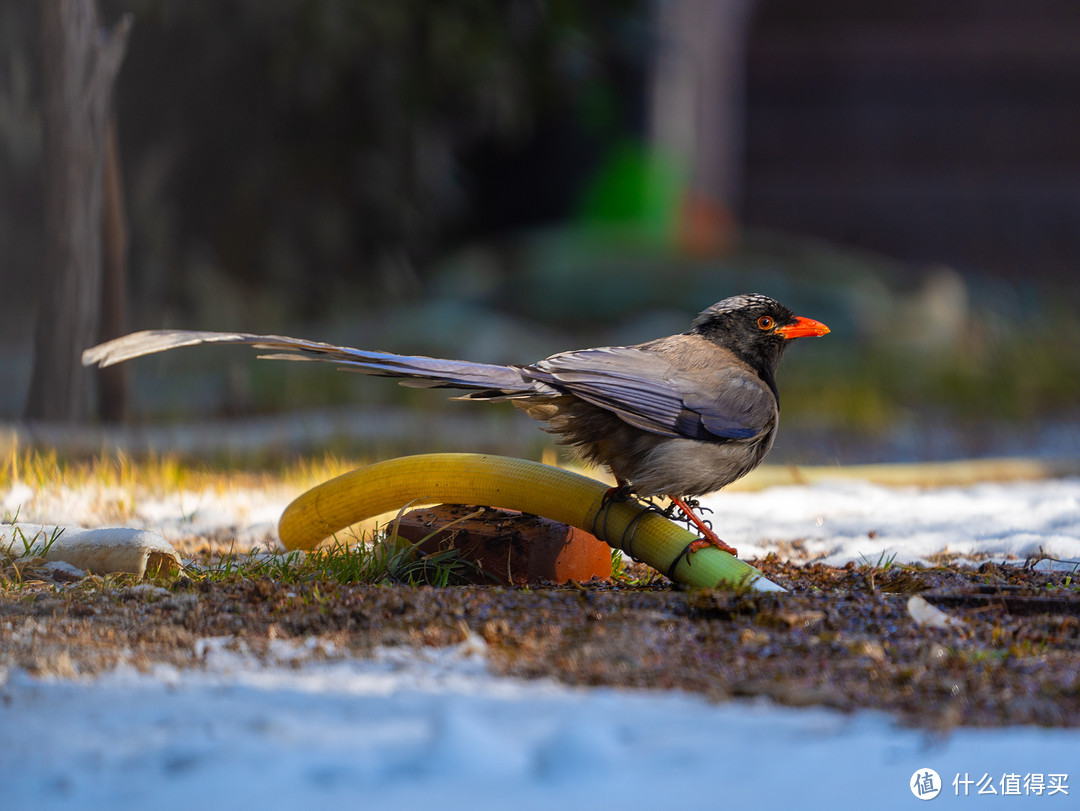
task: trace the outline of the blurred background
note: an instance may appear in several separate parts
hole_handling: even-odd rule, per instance
[[[56,361],[101,338],[140,328],[173,327],[280,333],[369,348],[498,362],[528,362],[559,350],[642,340],[684,330],[696,312],[731,293],[761,291],[834,328],[824,340],[799,342],[780,369],[785,421],[772,460],[799,462],[919,460],[1007,454],[1080,457],[1080,281],[1080,6],[1071,0],[658,0],[633,2],[261,0],[179,3],[162,0],[47,0],[0,5],[0,375],[0,420],[43,441],[87,447],[158,442],[182,451],[221,453],[227,436],[289,452],[322,448],[365,454],[451,449],[536,454],[551,440],[508,407],[452,403],[442,396],[307,364],[258,363],[249,349],[197,349],[136,361],[108,380]],[[64,72],[105,111],[91,140],[101,157],[86,198],[101,232],[80,243],[77,279],[58,270],[56,170],[56,76]],[[66,6],[89,16],[89,57],[58,61]],[[110,45],[120,57],[113,80],[94,72]],[[64,346],[42,349],[74,324]]]

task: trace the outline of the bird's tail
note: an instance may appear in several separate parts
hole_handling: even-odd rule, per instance
[[[148,330],[134,333],[103,343],[83,351],[82,364],[104,367],[142,356],[177,348],[205,344],[228,344],[247,345],[272,352],[259,357],[272,359],[334,362],[342,369],[375,375],[403,378],[402,385],[421,387],[442,387],[471,389],[470,400],[522,396],[536,392],[536,387],[514,367],[362,350],[284,336],[185,330]]]

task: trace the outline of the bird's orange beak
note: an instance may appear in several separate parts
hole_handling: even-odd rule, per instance
[[[830,329],[824,324],[812,319],[804,317],[796,317],[795,323],[777,328],[776,332],[781,335],[786,339],[791,339],[801,337],[816,337],[823,336],[829,333]]]

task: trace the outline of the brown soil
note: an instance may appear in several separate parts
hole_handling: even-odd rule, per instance
[[[165,587],[108,585],[89,579],[66,587],[30,585],[0,593],[0,666],[18,666],[37,673],[65,676],[93,673],[125,661],[146,669],[158,661],[198,668],[197,638],[233,634],[256,652],[274,638],[319,636],[352,655],[365,656],[381,645],[440,646],[461,642],[470,632],[486,640],[490,665],[496,673],[527,678],[552,677],[568,684],[687,690],[716,700],[756,695],[789,705],[821,705],[848,710],[871,708],[891,712],[908,724],[937,729],[966,725],[1080,726],[1080,593],[1069,576],[987,563],[977,569],[792,566],[771,557],[754,563],[791,594],[687,592],[665,582],[643,586],[597,584],[527,589],[483,587],[429,588],[349,586],[326,582],[285,585],[266,579],[211,583],[178,578]],[[907,600],[918,592],[956,619],[946,628],[919,626],[908,611]]]

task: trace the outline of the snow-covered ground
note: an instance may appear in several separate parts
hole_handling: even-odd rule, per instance
[[[711,705],[688,695],[568,689],[551,684],[494,679],[485,673],[482,648],[427,654],[392,652],[373,662],[342,661],[256,669],[240,655],[212,651],[204,672],[115,673],[90,683],[34,679],[11,673],[0,691],[0,769],[4,809],[99,808],[103,809],[344,808],[550,809],[604,806],[620,808],[902,808],[916,802],[908,786],[912,774],[933,768],[947,785],[937,802],[957,802],[951,782],[957,774],[976,782],[988,774],[1000,796],[1005,776],[1068,774],[1076,782],[1080,732],[1041,729],[961,730],[943,739],[898,727],[879,715],[779,708],[756,702]],[[1008,796],[1008,807],[1074,808],[1080,784],[1066,796]],[[968,803],[995,802],[972,786]]]
[[[341,808],[531,808],[613,806],[621,808],[910,807],[918,803],[908,783],[933,768],[944,786],[934,803],[1035,808],[1076,808],[1080,791],[1080,730],[959,730],[943,738],[897,727],[882,715],[779,708],[753,701],[711,705],[691,695],[587,689],[495,678],[487,673],[482,642],[434,652],[386,651],[374,661],[308,656],[304,648],[280,647],[278,664],[263,665],[219,640],[206,640],[203,671],[118,671],[93,680],[36,679],[20,671],[0,673],[0,809],[103,808],[293,808],[330,803]],[[849,561],[920,560],[943,553],[1019,561],[1040,552],[1061,559],[1080,559],[1080,479],[925,490],[892,489],[849,480],[713,496],[706,502],[718,531],[748,558],[774,551],[799,560]],[[229,529],[257,538],[290,494],[188,494],[127,504],[131,524],[166,534]],[[96,524],[93,499],[13,489],[0,495],[0,508],[29,521]]]
[[[1022,561],[1041,552],[1055,558],[1080,559],[1080,478],[1034,482],[1000,483],[933,489],[884,487],[856,480],[823,482],[813,486],[777,487],[754,493],[717,493],[702,501],[715,512],[710,517],[720,535],[739,549],[741,557],[754,558],[775,551],[789,559],[840,565],[852,560],[874,564],[894,557],[896,562],[926,562],[929,557],[943,554],[956,555],[959,561],[998,560]]]
[[[838,479],[805,486],[780,486],[756,492],[719,492],[701,500],[720,536],[738,548],[743,559],[758,558],[774,551],[793,562],[822,562],[838,566],[850,560],[873,563],[891,558],[898,562],[926,562],[931,555],[948,554],[963,562],[1022,560],[1042,552],[1052,557],[1080,559],[1080,478],[1008,483],[993,483],[935,489],[886,487],[858,480]],[[0,515],[17,516],[23,522],[93,527],[115,525],[155,531],[174,542],[193,537],[228,538],[241,550],[275,543],[277,518],[298,492],[278,484],[264,489],[180,490],[162,495],[99,487],[36,489],[18,483],[0,494]]]

